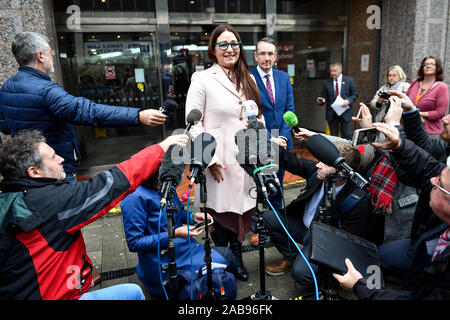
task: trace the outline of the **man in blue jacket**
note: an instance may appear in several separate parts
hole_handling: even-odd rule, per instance
[[[295,112],[292,84],[291,84],[288,73],[272,68],[277,59],[276,45],[273,39],[269,38],[263,38],[257,42],[256,50],[253,54],[258,65],[250,71],[255,77],[258,87],[265,121],[267,129],[270,135],[274,129],[278,131],[278,136],[272,137],[275,142],[286,149],[293,149],[293,144],[291,134],[291,127],[286,124],[283,119],[283,115],[288,111]],[[275,209],[278,211],[282,209],[282,195],[279,193],[270,199]],[[277,175],[282,184],[285,171],[280,169]]]
[[[66,160],[63,164],[67,178],[71,183],[75,183],[75,175],[80,162],[80,154],[73,124],[88,125],[104,127],[116,127],[144,125],[155,126],[165,123],[166,116],[157,110],[149,109],[141,111],[137,108],[121,107],[97,104],[85,98],[72,96],[56,83],[51,81],[49,74],[54,72],[53,61],[49,39],[44,35],[33,32],[21,32],[15,36],[12,46],[12,53],[20,66],[17,74],[7,80],[0,90],[0,131],[5,134],[14,135],[25,129],[34,129],[42,131],[48,142],[55,152]]]

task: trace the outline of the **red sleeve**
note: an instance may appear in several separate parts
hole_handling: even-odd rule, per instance
[[[129,181],[130,185],[130,189],[134,190],[157,171],[161,163],[164,153],[164,151],[160,145],[156,144],[146,148],[134,155],[128,160],[124,161],[116,166],[122,171]]]

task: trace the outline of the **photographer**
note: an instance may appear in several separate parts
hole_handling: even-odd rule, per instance
[[[385,252],[381,264],[391,263],[388,267],[397,269],[408,276],[408,291],[402,292],[384,289],[376,290],[368,289],[358,271],[353,268],[351,261],[347,260],[348,273],[343,276],[332,274],[346,290],[352,290],[361,299],[450,299],[450,251],[448,245],[449,241],[450,209],[450,169],[436,160],[428,153],[407,139],[401,138],[398,129],[386,124],[373,124],[376,128],[386,136],[386,140],[381,143],[374,143],[374,147],[392,150],[395,161],[407,171],[417,186],[421,186],[422,190],[414,217],[413,227],[411,231],[411,239],[402,240],[390,245],[390,250],[380,250],[380,259]],[[385,256],[388,251],[391,257]]]
[[[0,206],[0,299],[65,300],[79,299],[90,300],[141,299],[145,298],[139,286],[130,284],[110,287],[90,292],[92,281],[93,265],[87,254],[81,228],[101,217],[105,214],[128,194],[132,192],[158,169],[164,153],[171,144],[187,145],[188,137],[184,135],[171,136],[157,145],[150,146],[108,170],[100,173],[89,180],[71,184],[67,181],[62,164],[64,160],[47,144],[43,135],[38,131],[22,131],[16,135],[3,141],[0,152],[0,173],[4,178],[0,185],[0,202],[4,205]]]
[[[392,91],[397,91],[405,93],[408,89],[410,85],[406,80],[406,76],[402,68],[397,65],[395,65],[388,68],[386,75],[386,83],[378,90],[373,98],[370,102],[371,109],[376,111],[376,122],[381,122],[386,114],[389,102],[389,97],[385,95],[385,92],[389,90]]]
[[[342,204],[349,195],[359,196],[353,192],[360,189],[346,177],[336,174],[336,169],[320,162],[299,158],[294,154],[280,148],[280,168],[287,169],[290,173],[306,178],[308,182],[301,194],[286,207],[287,216],[279,216],[294,240],[304,245],[302,250],[305,256],[309,256],[309,228],[312,221],[319,220],[332,224],[361,237],[366,237],[367,231],[368,197],[360,197],[360,201],[353,206],[348,212],[343,212]],[[306,264],[296,251],[291,250],[287,235],[273,212],[269,211],[264,213],[264,223],[269,232],[272,242],[283,256],[282,260],[267,266],[266,271],[269,275],[280,275],[288,271],[292,265],[291,273],[294,279],[303,285],[312,285],[312,275]],[[351,167],[357,170],[360,164],[360,152],[348,142],[334,142],[336,147]],[[329,199],[327,192],[330,187],[327,182],[327,178],[335,177],[336,199]],[[319,270],[318,266],[311,265],[316,274]]]

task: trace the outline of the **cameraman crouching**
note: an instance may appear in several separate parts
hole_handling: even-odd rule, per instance
[[[303,177],[308,180],[306,187],[301,194],[286,207],[287,215],[279,215],[281,220],[295,241],[303,244],[302,253],[309,258],[309,228],[312,221],[317,220],[339,227],[350,233],[366,238],[367,234],[367,222],[369,201],[364,191],[361,196],[361,190],[346,177],[336,174],[336,169],[320,162],[299,158],[294,154],[280,148],[280,168],[284,169],[295,175]],[[304,260],[289,241],[288,237],[273,212],[269,211],[264,213],[264,223],[269,232],[272,242],[284,258],[266,267],[266,273],[274,276],[284,274],[292,265],[291,276],[303,286],[313,285],[313,278],[311,272]],[[358,171],[361,156],[357,148],[346,142],[337,141],[333,143],[345,159],[346,163]],[[350,196],[359,197],[358,201],[350,208],[343,208],[342,203]],[[331,181],[335,181],[335,199],[331,199],[327,192],[331,187]],[[319,270],[319,265],[310,264],[317,278]]]

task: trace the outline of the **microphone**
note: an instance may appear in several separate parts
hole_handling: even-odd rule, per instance
[[[167,115],[170,115],[175,112],[178,108],[178,104],[172,99],[171,98],[167,98],[163,103],[159,110],[161,112]]]
[[[271,153],[271,143],[268,138],[267,131],[263,124],[259,121],[249,122],[248,129],[240,129],[235,135],[235,142],[238,148],[238,153],[236,157],[239,164],[246,173],[253,178],[258,185],[259,185],[264,196],[266,199],[270,194],[274,194],[278,191],[274,184],[275,183],[281,189],[279,180],[275,174],[260,169],[266,162],[265,160],[263,163],[261,154],[265,141],[267,148],[264,157],[269,158]]]
[[[244,113],[247,117],[249,119],[249,123],[255,122],[256,120],[257,114],[258,116],[259,111],[258,107],[255,101],[251,100],[246,100],[248,101],[244,101],[243,104]]]
[[[368,191],[369,183],[360,174],[356,172],[345,162],[345,158],[341,155],[339,151],[333,143],[329,140],[323,136],[319,134],[315,134],[308,139],[306,145],[311,154],[320,161],[327,165],[335,168],[341,171],[345,174],[359,187],[364,190]]]
[[[286,124],[287,124],[291,127],[292,127],[295,132],[298,133],[300,132],[300,128],[298,126],[298,119],[296,115],[291,111],[287,111],[283,116],[283,118]]]
[[[187,126],[184,132],[184,134],[188,134],[186,133],[190,130],[191,126],[195,124],[195,122],[199,121],[200,120],[202,116],[202,112],[201,111],[197,109],[194,109],[190,111],[190,112],[187,116],[186,120],[187,124]]]
[[[194,139],[191,143],[191,149],[190,172],[190,179],[189,186],[187,191],[183,193],[182,199],[187,199],[190,194],[191,190],[194,184],[198,181],[200,174],[209,164],[214,156],[217,143],[214,137],[210,134],[206,132],[203,132]]]
[[[187,159],[179,154],[181,150],[184,156],[188,154],[185,152],[185,148],[179,145],[171,145],[165,153],[162,160],[161,165],[159,169],[159,180],[161,181],[162,185],[160,193],[162,197],[160,204],[160,211],[164,208],[170,195],[171,189],[173,187],[177,187],[181,180],[186,167]],[[175,164],[174,159],[177,160]]]

